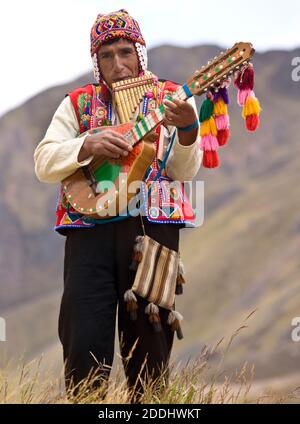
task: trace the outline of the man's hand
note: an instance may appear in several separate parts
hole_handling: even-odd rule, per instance
[[[78,161],[81,162],[87,158],[92,155],[97,156],[104,156],[110,158],[118,158],[123,157],[128,155],[128,152],[132,151],[132,147],[128,143],[123,136],[112,129],[104,129],[97,133],[88,135],[85,140],[82,146],[78,156]]]
[[[174,126],[178,128],[178,133],[179,143],[183,145],[188,146],[194,143],[197,137],[198,131],[198,127],[193,128],[188,131],[180,131],[180,128],[184,128],[194,124],[197,119],[197,116],[195,110],[191,104],[183,100],[175,99],[172,101],[165,99],[163,102],[165,106],[165,114],[164,125]]]
[[[165,115],[164,124],[177,127],[182,128],[192,125],[196,121],[197,117],[194,109],[192,105],[185,101],[177,99],[170,100],[164,99],[163,104],[164,102],[165,108]]]

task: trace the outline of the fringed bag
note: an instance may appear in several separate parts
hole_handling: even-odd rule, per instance
[[[138,307],[136,294],[146,299],[150,302],[145,309],[145,313],[149,316],[149,321],[153,326],[154,331],[161,332],[161,323],[159,313],[159,306],[170,311],[167,321],[173,331],[176,331],[178,339],[182,339],[183,336],[180,324],[183,318],[181,314],[174,310],[175,298],[175,294],[182,294],[183,291],[182,286],[185,282],[184,275],[184,268],[179,253],[159,243],[145,234],[144,225],[141,217],[144,232],[144,236],[137,236],[135,242],[130,270],[136,270],[134,281],[131,289],[126,291],[124,297],[127,310],[130,314],[132,320],[137,320],[137,309]]]

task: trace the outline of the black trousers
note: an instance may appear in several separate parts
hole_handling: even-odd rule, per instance
[[[129,270],[135,237],[143,234],[139,216],[116,222],[108,223],[91,228],[76,228],[68,229],[65,245],[64,272],[64,291],[62,299],[59,320],[59,336],[63,347],[66,387],[70,388],[70,382],[77,385],[95,369],[99,372],[99,385],[108,380],[114,356],[114,349],[116,314],[118,304],[118,323],[120,350],[129,389],[135,387],[135,393],[140,396],[143,392],[143,382],[149,377],[156,379],[164,371],[164,376],[168,381],[168,365],[173,342],[174,334],[167,322],[168,311],[160,307],[162,332],[155,332],[144,311],[148,302],[138,295],[138,319],[131,322],[123,297],[126,290],[131,288],[135,273]],[[183,225],[167,224],[152,224],[144,218],[146,234],[170,248],[177,251],[179,246],[179,230]]]

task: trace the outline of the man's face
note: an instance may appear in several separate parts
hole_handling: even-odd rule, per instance
[[[110,86],[113,83],[125,79],[137,77],[139,72],[137,55],[133,44],[131,41],[124,39],[120,39],[112,44],[108,44],[101,46],[98,52],[98,62],[100,67],[100,71],[106,83]]]

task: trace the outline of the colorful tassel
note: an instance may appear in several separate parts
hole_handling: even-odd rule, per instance
[[[206,120],[201,124],[200,133],[201,136],[212,135],[216,136],[217,134],[217,129],[214,118],[212,116]]]
[[[213,112],[214,105],[211,99],[211,98],[208,97],[208,98],[204,100],[201,106],[199,117],[200,122],[203,122],[208,119],[212,116]]]
[[[261,111],[260,104],[258,100],[255,96],[254,90],[254,70],[252,64],[246,64],[240,71],[236,73],[234,84],[238,88],[237,101],[240,106],[243,106],[242,115],[245,121],[246,128],[250,131],[254,131],[258,128],[259,124],[259,115]]]
[[[176,331],[178,340],[183,339],[183,335],[180,323],[183,319],[183,316],[178,312],[174,310],[169,313],[167,322],[171,327],[171,329],[172,331]]]
[[[259,116],[255,114],[253,114],[246,117],[246,126],[249,131],[254,131],[258,128],[259,124]]]
[[[254,72],[253,65],[251,64],[247,64],[238,72],[234,83],[236,87],[240,90],[253,90],[254,88]]]
[[[149,314],[149,321],[153,326],[155,332],[159,332],[162,330],[160,317],[159,314],[159,310],[158,306],[151,302],[152,303],[149,303],[145,309],[145,312],[148,316]]]
[[[214,101],[214,108],[213,112],[216,126],[217,130],[217,139],[219,146],[223,146],[223,145],[227,144],[230,135],[229,126],[229,117],[228,113],[227,104],[229,104],[229,99],[227,87],[225,84],[229,84],[229,81],[226,81],[222,87],[220,87],[218,91],[214,93],[213,97]]]
[[[213,116],[214,104],[212,100],[213,97],[211,93],[209,92],[206,99],[202,103],[199,115],[200,125],[200,134],[201,138],[200,145],[200,149],[203,150],[203,166],[209,168],[214,168],[219,165],[219,161],[217,153],[218,146],[217,133],[217,128]]]
[[[257,128],[259,124],[259,115],[261,110],[260,105],[258,99],[251,94],[246,98],[242,113],[243,118],[246,120],[246,126],[249,131],[255,131]]]
[[[130,316],[130,318],[132,321],[136,321],[137,319],[137,312],[138,306],[137,299],[133,291],[129,289],[124,294],[124,300],[126,304],[126,311],[129,312]]]
[[[219,98],[214,105],[213,114],[216,115],[226,115],[228,114],[227,109],[227,107],[222,98]]]

